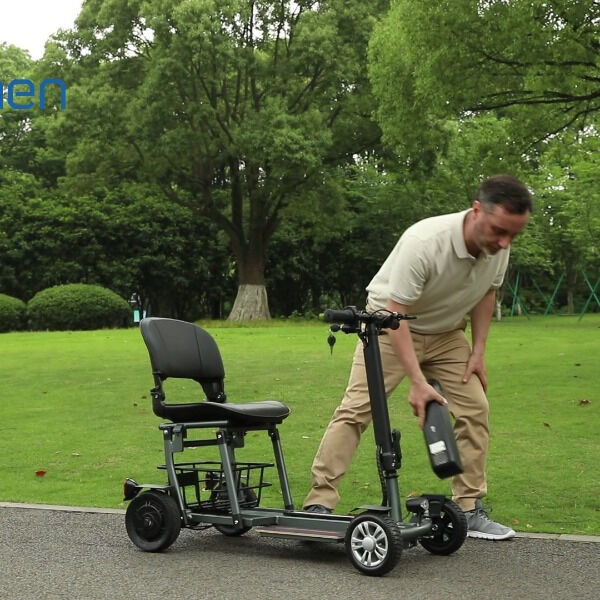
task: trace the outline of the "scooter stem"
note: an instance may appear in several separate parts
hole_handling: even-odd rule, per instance
[[[391,511],[391,516],[397,523],[402,521],[400,497],[397,480],[397,470],[400,465],[400,459],[394,446],[389,416],[378,337],[379,333],[376,325],[371,321],[365,325],[359,336],[363,343],[363,349],[375,439],[380,455],[387,497]]]

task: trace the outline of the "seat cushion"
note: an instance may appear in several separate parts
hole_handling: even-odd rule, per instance
[[[175,422],[202,422],[215,420],[226,421],[235,425],[251,425],[265,423],[281,423],[290,413],[290,409],[282,403],[277,401],[267,400],[267,401],[244,403],[219,403],[207,401],[200,403],[178,404],[162,404],[160,416]]]

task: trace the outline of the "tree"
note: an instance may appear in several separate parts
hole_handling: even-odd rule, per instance
[[[127,298],[134,292],[141,297],[144,307],[154,314],[182,318],[196,318],[200,316],[219,316],[219,304],[229,290],[229,283],[221,274],[226,272],[228,256],[213,224],[197,218],[185,207],[165,205],[159,190],[147,185],[125,184],[109,192],[72,196],[63,190],[46,190],[32,175],[8,171],[0,174],[0,290],[28,301],[38,291],[57,284],[78,283],[95,283],[109,288]]]
[[[511,137],[531,145],[569,128],[581,130],[596,120],[600,106],[599,43],[597,31],[600,15],[600,3],[596,0],[443,0],[433,2],[416,2],[412,0],[396,0],[388,15],[377,29],[371,45],[371,75],[376,93],[380,100],[379,118],[388,139],[401,146],[413,144],[423,135],[434,144],[444,143],[440,125],[443,120],[493,111],[512,120]]]
[[[522,269],[535,278],[546,278],[551,291],[558,276],[553,272],[568,265],[594,264],[590,224],[583,227],[585,216],[594,215],[592,207],[596,193],[590,178],[575,175],[576,164],[591,165],[583,147],[597,143],[600,94],[598,23],[600,18],[600,4],[593,0],[442,0],[433,3],[396,0],[387,16],[377,25],[369,47],[369,73],[379,105],[377,115],[386,142],[393,147],[406,167],[406,185],[422,190],[423,196],[430,204],[445,203],[452,186],[459,195],[468,188],[464,181],[476,181],[495,172],[511,172],[520,176],[533,189],[536,207],[532,221],[513,249],[509,273]]]
[[[366,74],[366,44],[376,15],[387,6],[387,2],[331,1],[219,0],[88,0],[78,19],[75,34],[60,41],[77,68],[70,67],[78,82],[71,86],[70,107],[57,134],[64,143],[65,133],[74,141],[68,160],[68,176],[133,177],[156,182],[170,201],[192,207],[215,222],[229,238],[238,273],[238,292],[230,319],[269,318],[265,284],[265,266],[269,244],[291,205],[293,210],[334,212],[340,201],[335,182],[335,167],[379,142],[379,128],[371,121]],[[111,119],[104,123],[107,108]]]
[[[28,75],[32,66],[32,60],[27,51],[12,45],[2,42],[0,45],[0,80],[5,84],[15,79],[22,78]]]
[[[24,154],[21,145],[28,132],[29,125],[31,121],[29,111],[16,110],[4,103],[0,116],[0,168],[18,168],[25,165]],[[25,78],[30,75],[33,62],[26,51],[3,42],[0,46],[0,81],[3,85],[1,92],[6,94],[6,87],[11,80]]]
[[[339,172],[339,179],[345,201],[344,208],[333,215],[324,215],[319,225],[303,221],[300,213],[288,219],[274,236],[272,247],[274,258],[270,259],[267,270],[271,302],[281,314],[296,312],[319,314],[324,308],[351,305],[364,306],[366,295],[365,289],[405,229],[423,215],[420,199],[408,194],[395,175],[383,169],[381,158],[372,156],[359,159]]]
[[[47,130],[56,117],[60,99],[55,90],[51,89],[45,98],[46,105],[43,111],[37,103],[33,108],[25,110],[15,109],[6,104],[0,113],[0,169],[32,174],[39,182],[47,187],[55,186],[59,177],[64,175],[65,151],[59,144],[56,148],[49,148],[47,141]],[[10,80],[26,78],[38,83],[47,78],[57,77],[57,71],[51,59],[52,52],[41,61],[32,61],[27,51],[0,43],[0,80],[6,84]]]
[[[575,312],[575,298],[578,288],[586,299],[590,291],[581,279],[584,272],[595,278],[600,270],[600,195],[597,188],[597,175],[600,169],[600,137],[594,133],[559,137],[553,140],[542,158],[538,174],[533,183],[542,220],[546,245],[551,256],[552,271],[555,282],[561,275],[565,275],[566,304],[570,313]]]

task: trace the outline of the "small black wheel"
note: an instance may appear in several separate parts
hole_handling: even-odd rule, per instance
[[[350,560],[354,567],[366,575],[375,576],[383,575],[395,567],[401,557],[403,547],[400,527],[390,517],[371,514],[363,514],[352,520],[346,533],[345,540],[346,551]]]
[[[440,516],[433,519],[433,531],[429,536],[420,538],[419,543],[432,554],[441,555],[447,555],[451,554],[460,548],[466,539],[468,529],[466,516],[457,504],[447,499],[443,504]]]
[[[126,511],[125,517],[127,533],[132,542],[140,549],[147,552],[157,552],[167,549],[177,538],[181,529],[181,513],[175,500],[165,493],[153,491],[147,491],[133,498]]]
[[[248,532],[252,526],[241,526],[218,524],[214,524],[215,529],[224,535],[231,537],[238,537]],[[258,499],[253,489],[247,488],[242,488],[238,493],[238,501],[240,505],[246,508],[256,507],[258,504]],[[225,483],[216,487],[210,498],[216,499],[219,503],[224,502],[228,511],[230,506]]]

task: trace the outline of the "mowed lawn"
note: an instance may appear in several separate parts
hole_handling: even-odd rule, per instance
[[[43,503],[122,508],[122,480],[129,476],[145,482],[164,483],[164,472],[155,470],[163,462],[159,418],[152,413],[149,390],[153,383],[148,356],[138,329],[83,332],[12,333],[0,335],[0,373],[3,391],[0,412],[3,442],[0,457],[0,501]],[[491,421],[488,504],[493,516],[520,531],[600,534],[600,315],[591,314],[579,321],[576,317],[511,318],[491,325],[487,356]],[[309,468],[322,434],[344,390],[356,339],[339,333],[332,356],[327,343],[327,325],[315,322],[276,322],[236,328],[226,323],[204,323],[221,348],[226,370],[226,388],[230,402],[278,399],[289,405],[293,412],[280,429],[295,501],[300,506],[309,485]],[[402,431],[403,466],[400,475],[401,494],[449,493],[449,482],[438,480],[429,467],[422,434],[406,402],[407,387],[404,382],[390,400],[391,423]],[[381,501],[370,428],[341,487],[342,501],[336,512],[347,512],[357,506]],[[238,455],[239,460],[269,460],[269,440],[263,432],[249,433],[245,447]],[[199,386],[189,382],[169,382],[167,397],[199,399]],[[211,451],[190,449],[182,457],[182,462],[216,457]],[[280,495],[275,485],[265,491],[263,504],[279,506]],[[275,469],[269,469],[268,480],[275,481]]]

